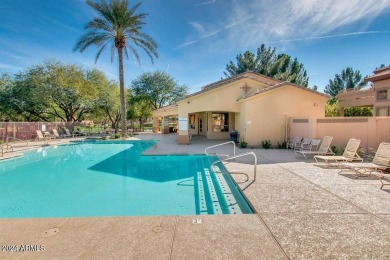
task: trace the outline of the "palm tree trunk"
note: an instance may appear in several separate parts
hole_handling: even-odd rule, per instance
[[[121,121],[122,127],[121,125],[122,133],[122,137],[124,140],[127,136],[126,121],[126,105],[125,98],[124,79],[123,59],[123,50],[122,48],[118,48],[119,66],[119,71],[120,91],[121,111]]]

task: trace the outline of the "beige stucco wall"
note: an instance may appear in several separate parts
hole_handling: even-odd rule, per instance
[[[374,83],[375,89],[379,89],[386,88],[390,87],[390,79],[387,79],[383,80],[377,81]]]
[[[207,113],[207,123],[204,127],[209,126],[209,130],[206,135],[210,139],[229,139],[230,137],[229,133],[213,133],[211,130],[211,112],[231,112],[229,115],[229,120],[232,126],[236,125],[235,120],[235,113],[239,113],[241,109],[241,105],[237,100],[244,95],[241,88],[245,83],[254,89],[260,89],[265,87],[266,85],[249,78],[245,78],[216,88],[194,96],[178,101],[178,118],[187,118],[189,114],[198,113]],[[187,135],[188,131],[183,131],[179,129],[179,135]],[[197,134],[197,129],[189,131]]]
[[[252,146],[261,144],[262,140],[271,140],[273,145],[283,142],[286,137],[286,125],[289,117],[324,117],[325,109],[325,104],[328,98],[293,86],[286,85],[253,97],[243,100],[246,111],[245,121],[241,120],[242,127],[247,129],[240,135],[245,137],[246,141]]]
[[[276,146],[278,142],[282,142],[287,138],[286,127],[288,117],[323,117],[325,112],[325,104],[327,100],[326,96],[292,85],[288,83],[281,86],[272,84],[284,84],[269,78],[247,73],[249,77],[239,78],[231,82],[229,80],[223,81],[219,84],[225,84],[196,95],[188,97],[182,100],[178,101],[178,114],[179,122],[183,122],[182,118],[189,121],[189,114],[195,114],[195,129],[181,129],[179,124],[179,143],[189,143],[188,137],[189,133],[193,135],[202,134],[206,136],[210,139],[230,139],[230,131],[236,130],[240,133],[240,138],[246,140],[250,146],[256,146],[263,140],[269,139]],[[229,113],[229,131],[223,132],[212,132],[212,112]],[[247,98],[243,98],[244,93],[242,88],[246,83],[251,89]],[[199,118],[203,118],[203,133],[199,133]],[[264,92],[261,91],[255,92],[271,85],[275,87]]]
[[[390,79],[388,79],[384,80],[378,81],[374,83],[375,89],[375,94],[374,101],[375,99],[374,106],[374,111],[375,115],[380,116],[385,115],[383,116],[388,116],[389,114],[390,100]],[[388,92],[387,95],[387,100],[378,100],[378,95],[377,91],[380,90],[385,90],[386,88]]]
[[[353,138],[362,140],[361,141],[360,147],[368,151],[377,149],[377,148],[381,142],[390,142],[390,117],[323,117],[319,118],[307,118],[307,123],[303,123],[301,118],[298,119],[298,123],[292,122],[297,118],[292,118],[288,121],[290,122],[291,134],[290,138],[293,138],[297,136],[321,139],[325,136],[332,136],[333,138],[331,146],[341,147],[345,147],[349,139]],[[313,124],[317,126],[314,129],[309,127]]]

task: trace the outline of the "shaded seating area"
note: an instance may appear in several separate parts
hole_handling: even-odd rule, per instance
[[[325,163],[329,165],[333,163],[339,164],[341,162],[345,162],[358,161],[362,162],[363,160],[357,153],[358,150],[361,142],[361,140],[355,139],[350,139],[348,142],[346,147],[342,155],[340,156],[333,155],[329,156],[319,155],[315,155],[314,158],[317,163],[320,161],[324,161]]]
[[[390,185],[390,178],[385,175],[384,171],[390,167],[390,143],[386,143],[382,142],[379,146],[377,151],[372,161],[373,162],[361,163],[342,163],[342,166],[346,168],[340,171],[339,174],[346,171],[351,171],[356,174],[356,178],[369,176],[373,174],[377,175],[381,182],[381,190],[386,185]]]

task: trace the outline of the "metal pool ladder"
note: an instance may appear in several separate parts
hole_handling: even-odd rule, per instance
[[[239,174],[244,175],[246,176],[246,180],[245,182],[249,181],[249,175],[243,172],[235,172],[221,171],[220,167],[219,167],[214,164],[221,163],[225,165],[233,161],[237,158],[248,156],[253,156],[254,160],[254,166],[253,171],[254,177],[252,182],[247,186],[242,190],[244,190],[248,187],[254,182],[256,181],[257,173],[257,157],[255,153],[254,152],[250,152],[236,155],[236,146],[234,142],[232,141],[228,141],[230,142],[227,142],[211,146],[205,148],[205,154],[208,155],[216,155],[221,159],[216,161],[211,164],[211,168],[212,168],[214,173],[223,174]],[[217,154],[216,152],[212,153],[211,153],[207,151],[213,148],[222,146],[228,144],[233,144],[233,156],[231,156],[227,154]],[[227,158],[222,159],[219,157],[227,157]]]

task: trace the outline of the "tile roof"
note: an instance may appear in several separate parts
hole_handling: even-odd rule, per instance
[[[200,91],[190,94],[181,99],[182,100],[198,95],[225,85],[236,81],[242,79],[251,79],[257,81],[269,86],[264,88],[255,90],[253,89],[247,93],[246,98],[277,88],[283,86],[288,85],[300,88],[304,90],[309,91],[321,95],[325,97],[330,97],[327,95],[319,92],[306,87],[305,87],[292,83],[275,79],[274,78],[259,74],[251,71],[249,71],[218,81],[202,87]],[[242,98],[238,99],[239,100]]]

